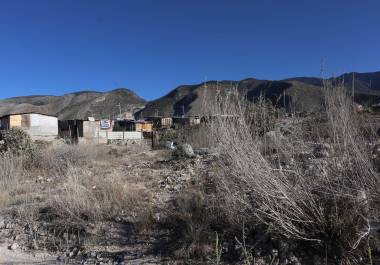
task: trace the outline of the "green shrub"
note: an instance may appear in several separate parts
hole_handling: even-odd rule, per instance
[[[17,128],[12,128],[12,129],[5,131],[4,131],[0,134],[0,138],[1,142],[0,149],[1,152],[8,151],[10,151],[16,154],[26,153],[30,153],[35,147],[30,137],[26,132],[21,129]]]
[[[39,164],[41,156],[41,150],[33,142],[30,136],[26,132],[21,129],[17,128],[13,128],[6,131],[2,131],[0,134],[0,153],[9,152],[15,155],[24,157],[24,162],[25,160],[24,167],[29,167],[35,166]]]

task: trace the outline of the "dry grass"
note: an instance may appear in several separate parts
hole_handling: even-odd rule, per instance
[[[364,240],[369,237],[370,222],[375,216],[370,198],[376,193],[378,177],[374,170],[357,124],[351,101],[342,86],[333,86],[326,83],[325,90],[327,124],[329,137],[325,139],[314,139],[315,143],[306,142],[297,132],[288,131],[284,136],[278,122],[266,121],[270,114],[270,109],[260,101],[255,103],[254,107],[234,89],[215,100],[209,111],[216,117],[209,123],[210,139],[213,143],[214,151],[219,154],[218,169],[214,171],[220,205],[232,223],[237,225],[245,223],[258,224],[265,224],[282,237],[302,242],[324,258],[327,263],[344,262],[355,263],[365,247]],[[328,150],[328,157],[323,158],[315,157],[312,151],[314,145],[321,142]],[[302,159],[303,154],[308,152],[310,159]],[[258,113],[262,119],[257,119]],[[268,135],[268,129],[273,131]]]
[[[58,176],[62,175],[66,173],[69,167],[75,166],[79,167],[89,163],[101,160],[106,160],[110,158],[107,155],[107,150],[104,146],[90,145],[79,145],[61,144],[49,146],[40,151],[39,156],[39,162],[36,169],[37,169],[48,175],[52,176]]]
[[[210,227],[213,217],[208,210],[207,199],[204,193],[196,189],[191,189],[181,194],[178,194],[173,200],[168,215],[167,225],[172,229],[172,237],[169,248],[172,249],[176,256],[189,258],[190,257],[204,257],[213,253],[212,237],[214,236]]]
[[[108,219],[117,216],[121,216],[126,214],[131,215],[136,215],[139,208],[145,206],[149,203],[149,194],[144,188],[134,184],[123,182],[119,176],[114,176],[110,179],[106,179],[102,176],[95,176],[90,172],[80,168],[69,167],[65,175],[62,190],[52,197],[49,203],[55,214],[73,221],[94,221]]]
[[[25,158],[21,155],[10,152],[0,153],[0,206],[5,210],[15,213],[18,218],[31,222],[35,222],[42,217],[60,217],[55,219],[71,225],[77,224],[82,226],[86,222],[95,222],[112,219],[117,216],[125,217],[134,222],[144,222],[143,218],[149,218],[151,207],[151,195],[142,182],[130,179],[119,169],[111,169],[125,162],[123,155],[123,150],[114,149],[119,153],[115,157],[114,150],[106,146],[57,144],[44,147],[35,151],[34,155],[38,158],[36,162],[26,165],[30,160]],[[42,210],[42,216],[38,213]]]
[[[24,158],[15,154],[11,152],[0,153],[0,206],[3,207],[7,206],[10,202],[12,197],[10,193],[17,189],[24,176],[23,164]]]

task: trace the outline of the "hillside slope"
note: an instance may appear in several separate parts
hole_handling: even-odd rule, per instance
[[[373,94],[378,94],[380,91],[380,71],[375,72],[361,73],[357,72],[345,73],[335,78],[330,78],[330,80],[336,80],[339,82],[343,82],[348,89],[352,89],[353,83],[353,78],[354,80],[355,90],[366,93]],[[293,78],[290,78],[283,81],[297,81],[313,85],[320,86],[322,85],[322,79],[313,77],[297,77]]]
[[[11,114],[35,112],[50,115],[57,115],[59,119],[86,119],[91,116],[98,118],[108,118],[116,116],[120,111],[119,104],[120,104],[122,112],[135,109],[142,108],[145,106],[145,100],[140,97],[130,90],[122,88],[106,92],[85,91],[67,94],[60,96],[34,96],[18,97],[0,100],[0,116]]]
[[[323,101],[322,94],[322,79],[314,77],[296,77],[278,81],[260,80],[251,78],[238,81],[222,81],[220,82],[212,81],[195,85],[188,85],[180,86],[161,98],[149,102],[143,110],[138,113],[139,117],[143,117],[159,115],[167,116],[187,114],[188,115],[198,115],[202,113],[203,106],[219,91],[229,89],[233,86],[237,86],[240,91],[247,95],[249,99],[253,100],[259,96],[263,95],[277,106],[284,107],[284,103],[288,110],[303,111],[318,111],[322,106]],[[371,104],[380,102],[380,72],[374,72],[372,73],[355,73],[355,100],[360,103]],[[344,80],[346,88],[351,90],[352,84],[352,73],[347,73],[335,78],[338,80]]]
[[[271,81],[252,79],[246,79],[239,82],[233,81],[222,81],[220,82],[212,81],[195,85],[182,86],[178,87],[165,96],[153,101],[149,102],[143,110],[137,114],[141,117],[160,115],[167,116],[187,114],[185,115],[200,115],[207,104],[218,92],[227,90],[236,85],[238,90],[246,94],[249,99],[253,100],[259,96],[263,95],[277,105],[282,107],[284,103],[288,106],[290,101],[299,110],[307,109],[314,111],[320,107],[321,97],[320,87],[315,86],[295,81]],[[285,92],[285,102],[284,99],[284,90]]]
[[[296,77],[277,81],[261,80],[252,78],[236,81],[213,81],[192,85],[183,85],[176,88],[166,95],[148,103],[133,92],[127,89],[116,89],[109,92],[84,91],[58,96],[43,96],[39,95],[13,98],[0,100],[0,116],[15,113],[35,112],[52,115],[56,115],[61,119],[86,119],[91,116],[98,118],[113,118],[120,112],[119,103],[123,112],[141,110],[137,112],[137,118],[160,115],[164,116],[183,115],[201,115],[204,108],[219,92],[227,91],[235,86],[252,101],[262,94],[280,108],[285,106],[288,110],[303,111],[318,111],[322,105],[322,79],[314,77]],[[355,73],[355,100],[360,103],[371,104],[380,102],[380,71],[368,73]],[[349,91],[352,87],[352,73],[346,73],[336,78],[336,80],[342,80]]]

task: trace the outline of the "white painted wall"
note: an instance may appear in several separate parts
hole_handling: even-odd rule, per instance
[[[25,130],[33,137],[57,137],[58,135],[58,121],[57,117],[48,116],[39,114],[26,114],[24,115],[29,115],[30,121],[30,127],[28,128],[22,128]]]

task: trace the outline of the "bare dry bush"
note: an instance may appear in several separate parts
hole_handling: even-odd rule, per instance
[[[198,125],[189,126],[185,126],[178,131],[178,134],[182,136],[182,141],[181,139],[180,143],[186,143],[190,144],[193,148],[197,149],[201,148],[205,148],[209,147],[209,143],[207,135],[207,129],[206,124],[202,123]]]
[[[0,188],[4,190],[9,189],[15,186],[20,180],[22,176],[23,170],[23,158],[14,154],[11,152],[0,153]]]
[[[195,257],[204,257],[213,253],[213,237],[214,235],[210,227],[213,221],[213,217],[208,209],[208,204],[206,195],[198,189],[193,188],[181,194],[176,195],[174,199],[172,200],[165,226],[166,225],[171,229],[172,233],[168,248],[172,252],[178,257],[184,258]]]
[[[109,179],[105,179],[101,176],[94,176],[89,172],[81,168],[73,167],[69,167],[65,176],[65,181],[63,185],[63,189],[50,200],[50,205],[56,215],[65,218],[69,221],[77,222],[110,219],[114,216],[128,214],[128,216],[137,217],[147,206],[150,201],[150,194],[142,187],[122,181],[117,175]]]
[[[23,161],[24,161],[23,157],[13,153],[14,152],[5,152],[0,154],[0,206],[6,206],[9,201],[10,201],[11,197],[10,192],[14,191],[19,186],[19,182],[22,180],[24,171],[23,170]]]
[[[248,223],[265,224],[282,237],[291,239],[295,242],[304,242],[318,254],[324,257],[326,262],[339,263],[344,261],[353,263],[357,261],[358,255],[363,255],[364,239],[368,238],[370,227],[370,220],[374,218],[371,206],[371,198],[376,192],[378,177],[375,173],[356,122],[352,102],[342,86],[335,86],[325,83],[326,113],[328,118],[329,138],[322,145],[328,150],[325,158],[316,157],[309,150],[324,139],[315,139],[314,143],[305,142],[298,133],[281,134],[281,129],[278,122],[268,130],[265,122],[260,124],[250,110],[255,109],[258,114],[269,113],[267,105],[255,103],[254,107],[234,89],[222,97],[217,97],[210,110],[214,118],[209,123],[210,139],[213,143],[215,151],[219,154],[218,167],[214,172],[221,206],[225,211],[231,223],[237,224]],[[263,144],[267,147],[268,134],[264,133],[271,128],[271,152],[263,152]],[[281,159],[279,154],[284,154],[288,159]],[[309,158],[304,160],[305,152]]]

